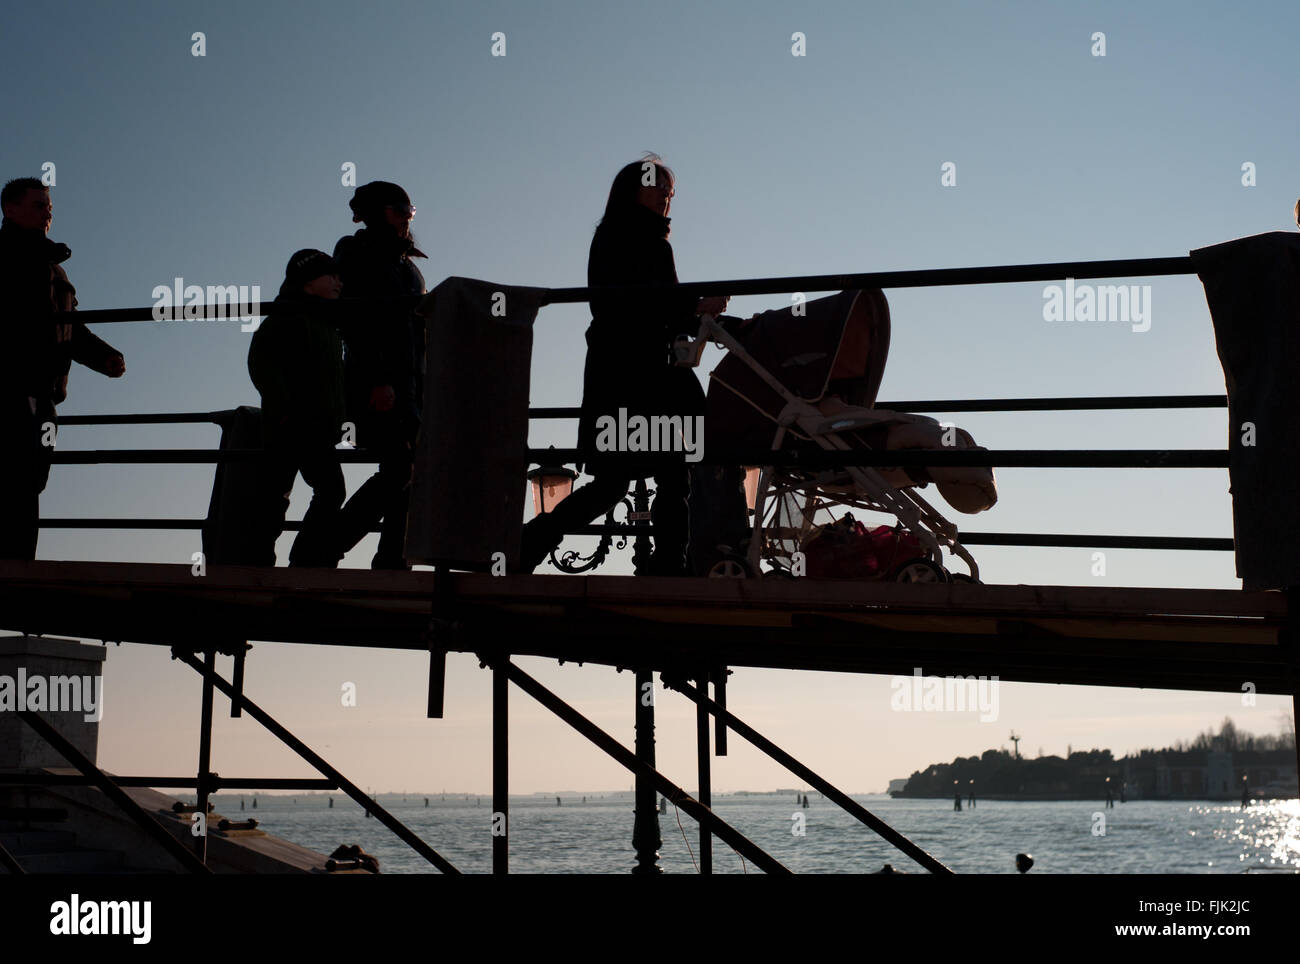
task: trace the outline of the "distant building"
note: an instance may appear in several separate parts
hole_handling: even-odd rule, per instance
[[[1143,795],[1155,798],[1212,799],[1232,800],[1240,798],[1243,778],[1247,779],[1252,791],[1258,791],[1268,786],[1294,787],[1296,783],[1295,755],[1291,749],[1260,751],[1204,751],[1165,752],[1155,755],[1150,763],[1143,761],[1134,763],[1131,768],[1133,782],[1142,788]]]
[[[891,794],[901,793],[905,788],[908,782],[908,778],[890,779],[887,792]]]

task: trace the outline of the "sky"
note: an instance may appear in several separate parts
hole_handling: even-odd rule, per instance
[[[0,177],[35,176],[54,164],[52,237],[73,249],[66,267],[82,309],[149,306],[155,285],[259,284],[269,300],[295,249],[326,248],[353,229],[342,171],[403,184],[419,210],[413,226],[429,288],[448,275],[552,287],[584,284],[589,241],[617,168],[654,150],[676,171],[672,241],[682,281],[1177,255],[1234,237],[1294,228],[1298,9],[1294,4],[1118,3],[339,3],[319,3],[35,5],[7,10]],[[1290,699],[1099,688],[1003,683],[998,715],[891,712],[889,677],[737,670],[730,680],[729,708],[847,791],[872,791],[931,764],[1005,745],[1013,728],[1026,755],[1098,747],[1122,753],[1190,737],[1229,715],[1247,732],[1276,733]],[[1201,283],[1184,276],[1125,280],[1150,286],[1150,325],[1044,320],[1044,283],[889,290],[893,338],[881,399],[1224,393]],[[358,784],[378,790],[485,791],[490,785],[490,679],[471,656],[449,656],[446,719],[424,719],[426,657],[416,654],[264,643],[250,655],[246,692]],[[1231,537],[1227,470],[999,469],[999,505],[958,523],[970,530]],[[238,321],[94,325],[128,362],[120,381],[75,368],[63,415],[217,410],[259,401],[245,369],[250,336]],[[109,652],[99,762],[117,773],[187,773],[197,762],[199,678],[159,648],[126,644]],[[954,420],[988,448],[1224,448],[1226,410],[1175,411],[959,414]],[[1230,552],[1107,551],[1100,576],[1091,549],[975,548],[986,583],[1239,588]],[[203,517],[211,491],[212,466],[56,466],[41,504],[43,516]],[[597,790],[629,786],[627,773],[518,690],[511,696],[512,791]],[[535,407],[579,404],[587,306],[547,306],[536,320],[531,396]],[[45,530],[37,558],[189,563],[198,532]],[[634,691],[630,674],[524,658],[520,664],[630,746]],[[216,715],[212,769],[247,776],[315,775],[253,721]],[[217,428],[202,426],[64,427],[60,448],[216,447]],[[684,698],[664,693],[658,702],[659,767],[681,785],[694,786],[694,710]],[[793,778],[736,739],[712,772],[717,790],[790,787]],[[530,444],[574,445],[576,422],[536,421]],[[782,295],[733,299],[731,314],[787,306]],[[343,562],[368,566],[373,536]],[[309,492],[299,481],[290,518],[300,517]],[[355,682],[357,706],[341,706],[340,690]],[[710,347],[699,370],[702,379],[722,355]],[[351,491],[371,470],[346,467]],[[601,571],[630,573],[626,556]]]

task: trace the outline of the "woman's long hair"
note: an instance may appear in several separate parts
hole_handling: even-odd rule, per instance
[[[625,165],[617,174],[612,184],[601,225],[612,217],[617,218],[639,204],[638,197],[645,176],[649,171],[649,166],[653,164],[655,183],[659,183],[659,178],[666,178],[669,184],[675,183],[675,176],[657,154],[647,153],[642,159]]]

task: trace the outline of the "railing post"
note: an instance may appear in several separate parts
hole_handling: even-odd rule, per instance
[[[659,850],[662,846],[656,802],[657,793],[654,783],[646,776],[638,772],[635,779],[635,802],[633,844],[637,857],[637,862],[633,869],[634,874],[662,874],[662,869],[658,866]],[[654,684],[652,670],[638,669],[635,674],[636,686],[635,729],[635,756],[653,770],[655,766],[654,727]]]
[[[508,841],[509,817],[508,788],[508,668],[509,658],[505,657],[492,666],[492,732],[493,762],[492,865],[494,874],[508,874]]]
[[[639,479],[635,481],[633,503],[633,525],[645,527],[650,526],[650,497],[648,488],[644,479]],[[651,544],[649,535],[637,535],[634,540],[633,555],[632,561],[636,572],[641,572],[648,563],[651,556]]]
[[[709,712],[703,704],[696,703],[696,714],[698,774],[698,798],[701,804],[711,808],[711,772],[709,722]],[[699,825],[699,873],[711,876],[712,870],[712,834],[710,828],[702,821]],[[706,669],[697,679],[698,685],[703,692],[707,693],[709,675]]]

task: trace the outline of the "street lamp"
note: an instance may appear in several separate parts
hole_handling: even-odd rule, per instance
[[[531,485],[535,514],[542,515],[551,511],[572,492],[573,484],[577,477],[576,471],[550,461],[527,473],[527,479]],[[548,450],[548,455],[555,450],[553,445]]]

